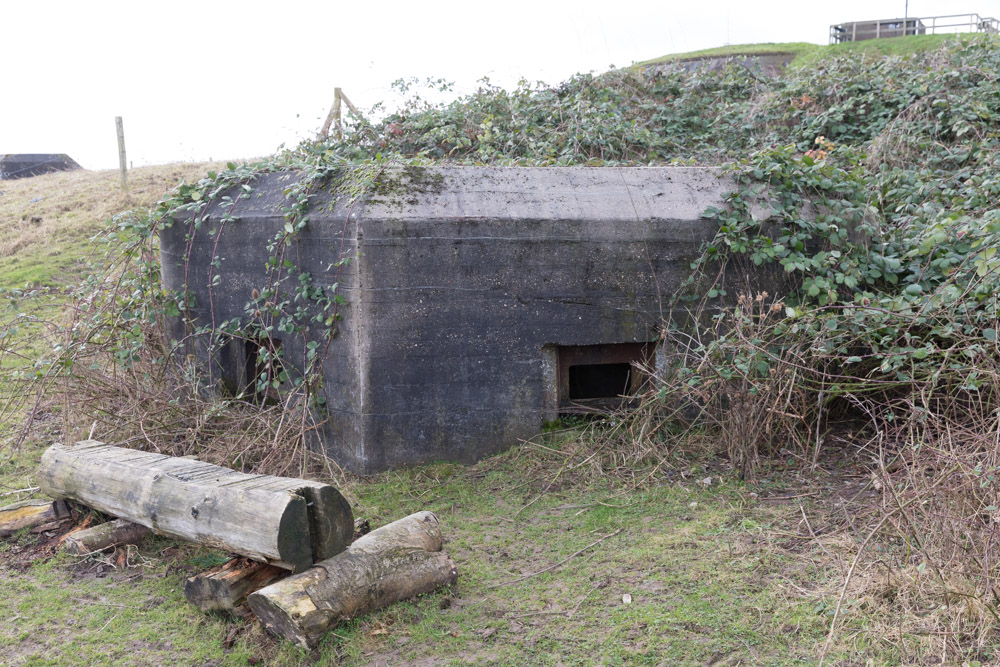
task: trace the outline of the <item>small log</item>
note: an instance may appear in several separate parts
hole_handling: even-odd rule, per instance
[[[248,601],[251,609],[270,632],[306,648],[313,648],[332,627],[339,623],[454,582],[458,575],[456,563],[444,552],[406,551],[392,551],[382,554],[365,553],[355,554],[349,549],[344,553],[322,562],[310,570],[287,578],[250,595]]]
[[[92,553],[123,544],[136,544],[152,533],[147,527],[121,519],[118,519],[70,533],[64,541],[64,549],[72,554],[81,555]]]
[[[84,441],[72,446],[54,445],[44,452],[38,471],[38,485],[53,497],[73,499],[112,515],[145,526],[156,533],[219,548],[294,571],[306,570],[314,562],[343,551],[353,534],[353,513],[345,498],[332,486],[307,480],[245,474],[203,462],[110,446],[96,441]]]
[[[235,608],[250,594],[289,574],[286,570],[244,558],[235,558],[222,565],[195,576],[188,578],[185,584],[185,593],[187,600],[205,612],[216,610],[230,610]]]
[[[354,552],[366,552],[377,553],[394,548],[417,549],[434,552],[442,549],[444,541],[439,519],[432,511],[420,511],[369,532],[356,540],[350,547]]]
[[[70,510],[65,502],[39,499],[22,501],[0,508],[0,537],[7,537],[25,528],[32,528],[61,521],[70,517]]]
[[[33,534],[38,534],[58,530],[65,522],[69,520],[69,516],[64,518],[31,528],[30,531]]]
[[[248,604],[269,631],[306,648],[313,648],[328,630],[338,623],[454,582],[458,575],[456,564],[441,549],[443,542],[439,521],[432,512],[420,512],[371,532],[358,540],[343,553],[321,562],[305,572],[287,578],[249,595]]]

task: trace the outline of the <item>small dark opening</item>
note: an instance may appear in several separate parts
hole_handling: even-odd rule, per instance
[[[630,363],[611,363],[603,364],[574,365],[569,367],[569,400],[604,398],[613,398],[628,394],[631,386],[631,379],[632,367]]]
[[[555,402],[560,414],[574,414],[605,410],[615,410],[623,405],[623,397],[634,396],[640,392],[644,376],[643,369],[649,368],[654,361],[655,342],[632,342],[573,346],[557,346],[556,386],[552,388],[556,394]]]

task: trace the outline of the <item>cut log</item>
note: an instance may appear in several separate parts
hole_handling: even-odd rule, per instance
[[[67,535],[63,545],[66,551],[77,556],[104,550],[111,547],[123,544],[136,544],[152,533],[149,528],[123,519],[118,519],[74,532]]]
[[[41,534],[46,532],[55,531],[62,527],[64,523],[70,520],[69,516],[64,518],[60,519],[34,527],[29,530],[33,534]]]
[[[185,586],[186,599],[203,611],[230,610],[235,608],[250,594],[288,575],[287,571],[276,567],[244,558],[236,558],[208,571],[187,579]]]
[[[269,631],[306,648],[313,648],[328,630],[338,623],[454,582],[458,575],[456,564],[441,549],[443,541],[437,516],[430,512],[420,512],[378,529],[359,539],[343,553],[321,562],[307,571],[287,578],[248,596],[248,604]]]
[[[96,441],[83,441],[73,446],[53,445],[43,454],[38,473],[38,485],[55,498],[68,498],[149,528],[154,532],[219,548],[294,571],[306,570],[314,562],[341,552],[348,544],[353,532],[353,513],[345,498],[332,486],[307,480],[245,474],[203,462],[110,446]]]
[[[354,552],[364,552],[379,553],[393,548],[420,549],[426,551],[441,551],[444,541],[439,519],[432,511],[420,511],[369,532],[356,540],[349,548]]]
[[[322,562],[303,573],[291,576],[248,596],[250,608],[270,632],[306,648],[313,648],[332,627],[339,623],[454,582],[458,575],[456,563],[444,552],[429,552],[421,550],[391,550],[385,553],[354,553],[350,547],[344,553]]]
[[[70,517],[70,510],[65,502],[40,499],[22,501],[0,508],[0,537],[7,537],[25,528],[32,528],[60,521]]]

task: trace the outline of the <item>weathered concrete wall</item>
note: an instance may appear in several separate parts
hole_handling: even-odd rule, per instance
[[[339,280],[346,300],[339,336],[333,340],[324,368],[330,419],[324,433],[326,450],[347,468],[364,472],[443,459],[471,462],[533,435],[567,402],[558,387],[560,348],[657,341],[662,302],[687,276],[700,244],[715,236],[716,223],[700,218],[707,206],[718,205],[735,186],[715,170],[699,168],[517,168],[439,167],[391,171],[381,176],[373,193],[348,211],[343,201],[330,208],[328,195],[317,196],[293,252],[303,270],[310,272],[316,285],[332,286],[343,237],[349,262]],[[221,226],[215,209],[197,231],[179,223],[161,234],[165,286],[182,290],[185,278],[197,301],[192,313],[201,324],[242,317],[253,288],[262,289],[267,242],[284,226],[282,192],[294,175],[274,174],[259,178],[254,193],[237,203],[233,220]],[[243,383],[244,353],[233,348],[214,358],[216,370],[235,384]],[[281,342],[286,360],[303,359],[303,341],[290,336]],[[218,284],[211,288],[207,280],[214,251],[221,259]],[[192,236],[190,262],[183,261],[188,234]]]
[[[59,171],[82,169],[79,165],[66,154],[0,154],[0,180],[11,180]]]

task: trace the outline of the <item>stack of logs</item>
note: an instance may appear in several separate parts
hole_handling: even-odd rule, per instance
[[[64,539],[64,549],[75,554],[90,554],[119,545],[135,543],[152,532],[226,550],[239,557],[188,580],[184,590],[189,601],[206,611],[232,609],[245,601],[270,632],[311,649],[335,624],[454,582],[458,576],[455,564],[444,551],[440,522],[432,512],[418,512],[373,531],[351,543],[355,527],[350,505],[333,486],[308,480],[246,474],[191,459],[120,448],[91,440],[69,446],[55,444],[43,454],[38,473],[39,488],[56,501],[28,500],[0,509],[0,538],[27,528],[39,533],[64,523],[71,514],[67,500],[94,508],[117,519],[69,533]]]

